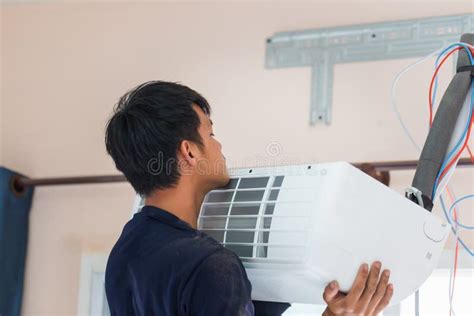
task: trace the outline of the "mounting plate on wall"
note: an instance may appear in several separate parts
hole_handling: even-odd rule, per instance
[[[328,126],[331,122],[331,111],[334,64],[342,63],[385,60],[418,57],[426,55],[451,43],[457,42],[462,34],[474,30],[474,14],[463,15],[437,17],[381,23],[359,25],[288,32],[279,32],[267,39],[265,63],[266,68],[301,67],[312,67],[312,74],[310,108],[310,125],[325,122]]]

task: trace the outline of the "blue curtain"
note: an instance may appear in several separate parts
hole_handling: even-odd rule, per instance
[[[13,179],[21,175],[5,168],[0,167],[0,316],[20,316],[22,299],[24,273],[27,248],[28,234],[28,219],[33,196],[33,188],[29,187],[21,191],[13,189]]]

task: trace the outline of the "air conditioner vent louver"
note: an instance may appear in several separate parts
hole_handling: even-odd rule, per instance
[[[234,252],[245,261],[252,260],[270,260],[275,259],[279,262],[296,262],[287,258],[277,256],[282,250],[296,252],[301,259],[304,254],[304,237],[299,230],[285,230],[272,227],[275,208],[279,206],[279,196],[285,176],[281,175],[263,177],[249,176],[232,178],[228,186],[212,191],[207,195],[202,207],[198,226],[202,231],[221,243],[227,248]],[[285,242],[276,242],[284,238]],[[271,235],[280,235],[275,238]],[[300,241],[294,242],[298,237]],[[290,237],[285,239],[285,235]]]

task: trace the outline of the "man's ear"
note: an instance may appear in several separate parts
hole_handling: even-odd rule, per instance
[[[183,140],[179,146],[178,151],[178,157],[180,157],[186,165],[190,166],[194,166],[197,164],[197,160],[196,149],[197,151],[196,145],[189,141],[185,140]]]

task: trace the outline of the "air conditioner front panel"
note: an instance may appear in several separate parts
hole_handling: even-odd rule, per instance
[[[231,174],[232,180],[227,187],[210,192],[204,201],[198,223],[199,228],[239,255],[243,262],[253,287],[252,297],[257,300],[321,304],[324,286],[331,281],[337,279],[343,291],[349,290],[360,264],[381,260],[385,268],[391,269],[391,280],[395,288],[392,304],[396,304],[414,292],[428,277],[436,265],[449,232],[449,227],[445,225],[435,216],[347,163],[335,163],[259,168],[248,168],[233,170]]]

